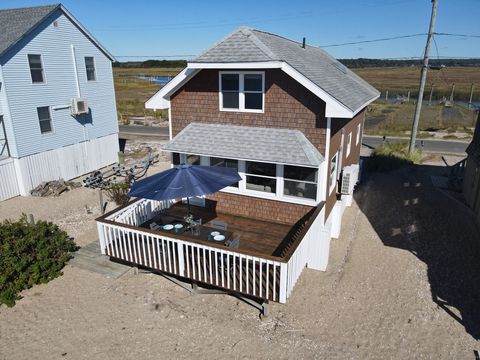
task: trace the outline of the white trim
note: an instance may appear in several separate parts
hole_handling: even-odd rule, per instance
[[[324,181],[325,187],[324,185],[325,190],[324,195],[325,196],[323,199],[325,202],[329,195],[327,188],[328,190],[329,186],[330,166],[330,153],[331,131],[331,118],[327,117],[326,135],[325,150],[325,157],[326,161],[323,162],[324,166]]]
[[[282,68],[284,62],[280,61],[266,61],[264,62],[246,62],[224,63],[201,63],[189,62],[187,67],[191,69],[265,69]]]
[[[332,157],[329,163],[330,163],[329,169],[330,179],[329,177],[330,182],[328,185],[329,191],[329,195],[331,195],[336,186],[337,182],[338,167],[339,157],[339,151],[337,151]],[[332,161],[335,156],[335,162],[334,173],[332,177]]]
[[[171,141],[173,138],[172,121],[172,113],[170,105],[168,108],[169,125],[169,140]]]
[[[379,94],[359,107],[354,113],[353,111],[352,118],[356,115],[371,103],[376,100],[380,97],[380,92]]]
[[[170,107],[170,95],[189,80],[197,74],[200,70],[195,69],[191,69],[187,67],[183,70],[162,88],[145,102],[145,108],[154,110],[159,109],[166,109]]]
[[[352,132],[349,132],[347,136],[347,144],[346,153],[346,157],[347,159],[351,152],[352,140]]]
[[[218,71],[218,78],[219,84],[218,88],[219,102],[219,111],[230,112],[258,113],[264,113],[265,107],[265,71]],[[244,80],[246,74],[262,75],[262,110],[254,109],[245,109],[245,97]],[[222,76],[224,74],[232,74],[239,75],[239,108],[223,108]],[[260,93],[260,91],[255,92],[247,91],[250,93]]]
[[[80,87],[78,70],[76,61],[76,57],[75,48],[73,44],[71,44],[71,50],[73,65],[75,76],[76,85],[77,95],[80,99],[81,95],[81,91]]]
[[[360,141],[361,127],[361,123],[357,124],[356,142],[356,145],[358,145]]]

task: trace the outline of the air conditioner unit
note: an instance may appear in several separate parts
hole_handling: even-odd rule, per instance
[[[71,114],[74,115],[79,115],[88,113],[89,111],[87,100],[84,98],[73,98],[71,102]]]
[[[341,191],[342,194],[353,194],[353,192],[354,188],[358,181],[359,169],[359,165],[349,165],[351,166],[346,166],[343,170],[342,178]]]

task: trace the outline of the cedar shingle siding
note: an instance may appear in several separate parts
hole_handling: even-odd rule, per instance
[[[310,142],[318,148],[323,155],[325,151],[325,130],[326,126],[325,109],[325,103],[294,80],[280,70],[274,69],[265,71],[265,106],[264,113],[230,112],[219,110],[219,79],[218,70],[202,70],[171,97],[172,129],[174,136],[191,122],[229,124],[251,126],[297,129],[303,132]]]

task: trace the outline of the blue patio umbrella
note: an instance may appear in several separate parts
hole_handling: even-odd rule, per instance
[[[212,194],[227,186],[231,185],[241,180],[237,170],[233,168],[181,164],[173,168],[151,176],[141,180],[134,182],[127,196],[157,200],[164,200],[181,198],[186,197],[188,202],[189,197]]]

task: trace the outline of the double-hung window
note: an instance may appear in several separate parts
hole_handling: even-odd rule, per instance
[[[85,57],[85,64],[87,80],[90,81],[94,81],[96,80],[96,76],[95,67],[94,57]]]
[[[28,54],[28,59],[31,77],[32,83],[45,83],[44,74],[42,60],[41,55],[35,54]]]
[[[231,168],[236,169],[238,173],[238,160],[222,158],[215,157],[211,157],[210,160],[210,166],[213,166]],[[238,188],[238,182],[229,186],[234,187]]]
[[[358,145],[360,141],[361,131],[361,124],[358,124],[357,127],[356,141],[356,145]]]
[[[347,158],[350,154],[351,150],[352,137],[352,133],[350,132],[347,137],[347,143],[346,152],[346,156]]]
[[[246,185],[246,189],[249,190],[271,193],[275,194],[277,181],[276,174],[276,164],[256,162],[247,161],[245,165]]]
[[[332,157],[330,167],[330,180],[329,187],[330,193],[332,192],[335,187],[336,183],[337,171],[337,162],[338,152]]]
[[[37,110],[38,118],[39,120],[40,130],[42,134],[51,132],[52,130],[52,122],[51,118],[50,109],[47,105],[43,107],[38,107]]]
[[[284,165],[284,195],[288,196],[292,196],[311,199],[315,200],[317,192],[318,170],[314,168]]]
[[[263,112],[264,104],[264,72],[220,72],[220,109],[227,111]]]

